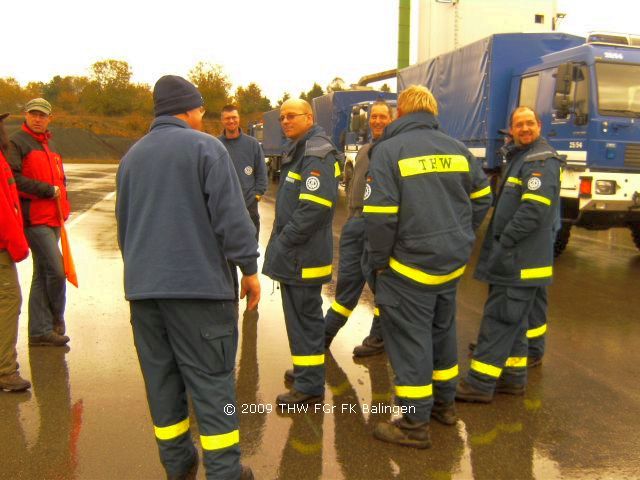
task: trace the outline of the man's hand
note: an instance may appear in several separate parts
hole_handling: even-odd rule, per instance
[[[261,290],[260,285],[258,278],[258,273],[251,275],[247,276],[243,275],[241,281],[240,297],[242,300],[246,296],[248,297],[247,302],[247,310],[254,310],[257,308],[260,298],[260,294]]]
[[[54,189],[54,193],[53,198],[58,198],[60,195],[60,189],[59,187],[54,185],[53,187]]]
[[[260,202],[262,197],[262,195],[256,194],[255,197],[257,202]]]

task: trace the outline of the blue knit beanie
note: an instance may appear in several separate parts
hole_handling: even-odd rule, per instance
[[[201,94],[194,85],[180,76],[170,75],[165,75],[156,82],[153,93],[154,107],[155,116],[181,114],[196,108],[203,106],[204,102]]]

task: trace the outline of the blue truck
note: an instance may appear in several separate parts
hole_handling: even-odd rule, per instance
[[[594,35],[589,39],[557,32],[522,34],[496,34],[428,61],[398,71],[398,91],[411,84],[421,84],[431,89],[439,104],[439,120],[443,131],[465,143],[489,173],[499,173],[503,160],[498,152],[504,140],[498,130],[508,128],[510,112],[519,105],[535,107],[542,121],[542,134],[566,159],[561,188],[562,229],[558,233],[555,246],[556,256],[566,248],[573,225],[595,230],[617,227],[629,227],[636,247],[640,248],[640,49],[629,44],[611,43],[617,41],[606,35]]]

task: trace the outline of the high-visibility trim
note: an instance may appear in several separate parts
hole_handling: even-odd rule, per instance
[[[305,193],[301,193],[299,196],[299,200],[307,200],[331,208],[333,204],[332,201],[323,198],[315,195]]]
[[[527,359],[526,355],[525,357],[508,357],[505,363],[505,367],[516,368],[525,368],[527,365]]]
[[[159,427],[154,425],[154,430],[156,438],[160,440],[170,440],[178,437],[188,431],[189,431],[190,425],[189,418],[186,419],[176,424],[163,427]]]
[[[492,365],[473,359],[470,365],[470,369],[475,371],[489,376],[495,378],[499,378],[502,372],[502,368],[496,367]]]
[[[302,176],[295,172],[289,171],[286,176],[295,180],[301,181],[302,180]]]
[[[446,283],[463,275],[466,268],[466,265],[446,275],[436,275],[428,274],[419,270],[402,264],[392,257],[390,257],[389,266],[398,273],[420,283],[428,285],[438,285]]]
[[[340,304],[336,301],[334,301],[331,306],[331,309],[343,316],[347,317],[347,318],[351,315],[353,311],[348,309]]]
[[[372,213],[391,214],[398,213],[399,209],[399,206],[379,206],[365,205],[363,208],[363,213]]]
[[[471,193],[470,195],[470,199],[475,199],[484,197],[491,194],[491,188],[492,187],[488,186],[482,189]]]
[[[236,428],[236,430],[224,434],[212,435],[207,436],[203,435],[200,436],[201,444],[203,449],[208,451],[224,449],[239,443],[239,432]]]
[[[333,395],[334,396],[338,396],[342,395],[351,389],[352,389],[352,387],[348,380],[343,381],[340,385],[334,386],[330,386],[330,389]]]
[[[292,361],[294,366],[308,367],[315,366],[323,365],[325,361],[325,354],[319,354],[316,355],[292,356]]]
[[[432,384],[421,386],[395,386],[395,393],[398,397],[414,399],[421,398],[425,398],[431,396],[433,391]]]
[[[322,450],[323,442],[317,442],[312,444],[308,444],[298,440],[294,438],[289,441],[291,447],[299,453],[303,455],[312,455],[316,454]]]
[[[516,184],[521,186],[523,183],[521,179],[516,177],[508,177],[506,181],[507,183],[511,183]]]
[[[442,370],[433,370],[432,379],[434,381],[448,381],[457,377],[459,373],[458,365],[456,365],[448,369]]]
[[[301,274],[303,279],[319,278],[331,275],[332,273],[332,265],[327,265],[327,266],[304,268],[302,268],[302,272]]]
[[[441,154],[439,155],[430,155],[403,159],[398,162],[401,176],[406,177],[423,174],[438,173],[469,172],[469,164],[467,158],[462,155],[453,155]]]
[[[339,177],[341,174],[340,166],[339,166],[338,162],[335,162],[334,165],[334,171],[335,177]]]
[[[528,200],[532,200],[545,205],[550,206],[551,204],[551,200],[543,196],[533,194],[529,193],[525,193],[527,194],[522,195],[521,200],[523,201]]]
[[[547,329],[547,325],[545,322],[545,324],[539,327],[527,330],[526,335],[527,339],[537,338],[542,336],[546,333]]]
[[[379,317],[380,315],[380,311],[378,307],[374,307],[374,316]]]
[[[520,278],[524,280],[525,279],[532,279],[547,278],[553,276],[553,269],[552,265],[547,267],[534,268],[526,269],[522,269],[521,272]]]

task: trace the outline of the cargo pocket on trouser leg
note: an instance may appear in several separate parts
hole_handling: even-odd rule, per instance
[[[501,317],[501,321],[510,325],[519,324],[526,324],[530,310],[532,306],[535,295],[535,288],[525,287],[507,287],[506,289],[503,308]]]
[[[214,323],[200,326],[200,332],[204,357],[204,364],[202,366],[208,374],[214,374],[228,372],[234,368],[237,345],[237,328],[235,318],[232,311],[232,304],[219,305],[221,313]]]

